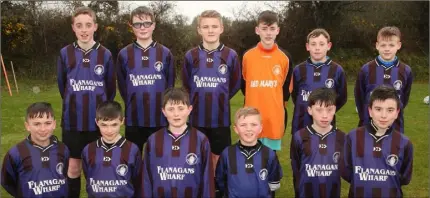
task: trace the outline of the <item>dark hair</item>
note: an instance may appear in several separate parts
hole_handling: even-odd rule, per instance
[[[153,11],[149,8],[145,6],[140,6],[136,8],[131,12],[130,17],[130,23],[133,23],[133,18],[134,16],[141,17],[142,15],[146,15],[150,17],[152,23],[153,21],[154,23],[155,17]]]
[[[26,114],[26,122],[28,119],[39,118],[43,118],[45,115],[49,118],[51,118],[55,119],[53,109],[50,103],[44,102],[37,102],[28,106]]]
[[[98,105],[96,112],[96,119],[97,121],[101,120],[106,121],[110,120],[114,120],[118,118],[122,120],[123,118],[123,114],[121,105],[118,102],[114,101],[105,101]]]
[[[313,92],[309,95],[308,102],[308,106],[310,107],[316,104],[325,105],[326,107],[332,105],[336,105],[336,99],[337,95],[335,91],[334,90],[330,88],[322,87],[323,88],[318,88],[312,91]]]
[[[77,16],[82,15],[88,15],[92,17],[93,18],[93,22],[96,23],[96,15],[95,13],[91,8],[83,6],[84,7],[80,7],[76,8],[72,15],[72,25],[74,22],[74,20]]]
[[[383,84],[377,87],[372,91],[370,96],[369,107],[371,108],[375,100],[376,101],[384,101],[388,99],[392,99],[396,101],[397,105],[397,109],[400,109],[400,100],[398,96],[394,87]]]
[[[170,101],[174,104],[184,104],[188,106],[190,106],[190,100],[188,92],[182,88],[178,88],[173,87],[166,89],[163,95],[162,107],[163,109],[166,105],[168,101]]]
[[[279,20],[278,16],[275,12],[268,10],[261,12],[258,17],[257,22],[257,26],[261,23],[262,23],[269,26],[275,23],[278,24],[279,24]]]

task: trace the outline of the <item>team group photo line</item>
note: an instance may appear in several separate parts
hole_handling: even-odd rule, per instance
[[[62,101],[61,115],[54,115],[55,106],[42,100],[28,105],[24,124],[29,135],[9,149],[4,157],[1,175],[1,185],[12,197],[81,197],[81,171],[87,197],[275,197],[275,193],[281,188],[281,180],[285,174],[291,174],[295,197],[340,197],[342,179],[349,185],[348,197],[403,197],[402,186],[410,184],[413,164],[413,145],[404,132],[404,110],[408,103],[413,78],[410,66],[400,61],[396,54],[401,47],[401,31],[395,26],[380,27],[375,44],[378,55],[360,68],[353,90],[358,124],[355,129],[338,129],[335,122],[342,122],[342,118],[334,115],[347,103],[347,81],[343,67],[326,55],[332,46],[330,35],[325,29],[317,28],[308,33],[305,46],[310,56],[298,65],[293,65],[290,54],[277,45],[275,40],[280,31],[278,14],[270,10],[261,11],[255,24],[255,33],[261,40],[239,57],[235,50],[221,43],[220,36],[224,31],[221,13],[214,10],[203,11],[197,18],[197,30],[202,43],[187,51],[183,57],[184,63],[180,71],[175,71],[173,56],[170,49],[152,39],[155,26],[153,11],[148,7],[140,6],[131,11],[128,24],[137,39],[120,50],[115,61],[110,51],[93,38],[98,26],[95,12],[87,7],[77,8],[71,16],[71,26],[77,40],[61,49],[57,60],[57,82]],[[283,170],[278,158],[282,143],[290,146],[289,160],[292,170]],[[231,112],[230,100],[239,91],[244,95],[243,105],[236,112]],[[287,102],[294,104],[290,134],[285,134],[287,123]],[[61,141],[54,134],[57,119],[61,119]],[[284,135],[291,135],[291,143],[281,142]],[[232,142],[231,129],[238,135],[238,142]],[[124,102],[123,106],[113,98],[118,94]],[[125,136],[119,134],[124,124]]]

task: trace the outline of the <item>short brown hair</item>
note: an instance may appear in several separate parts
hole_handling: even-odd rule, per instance
[[[99,105],[97,106],[96,113],[96,120],[99,121],[99,120],[108,121],[118,119],[122,120],[124,116],[123,115],[122,107],[121,107],[120,103],[119,103],[115,101],[104,101]]]
[[[53,109],[50,103],[44,102],[37,102],[28,106],[26,114],[26,121],[28,121],[30,119],[39,118],[43,118],[46,114],[46,117],[55,119]]]
[[[79,15],[88,15],[92,17],[93,18],[93,22],[96,23],[96,15],[95,13],[91,8],[87,7],[83,6],[85,7],[80,7],[76,8],[72,16],[72,24],[74,23],[74,19]]]
[[[151,22],[154,22],[155,18],[153,11],[149,8],[145,6],[140,6],[136,8],[131,12],[130,17],[130,23],[134,22],[133,21],[133,17],[136,16],[141,17],[139,16],[145,15],[149,16],[151,20]]]
[[[369,107],[372,108],[374,101],[384,101],[388,99],[393,99],[397,104],[397,109],[400,109],[400,100],[394,87],[383,84],[375,88],[371,93],[369,103]]]
[[[256,115],[260,118],[259,119],[261,123],[261,115],[258,109],[253,107],[242,107],[237,110],[235,114],[234,123],[236,124],[238,120],[242,117],[244,118],[248,116],[255,115]]]
[[[313,90],[309,96],[308,101],[308,106],[311,107],[314,105],[319,104],[321,107],[324,103],[325,108],[326,107],[333,105],[336,105],[336,101],[337,95],[334,89],[323,87]]]
[[[219,19],[219,20],[222,26],[223,24],[222,17],[220,13],[218,11],[214,10],[207,10],[203,11],[198,17],[197,20],[197,24],[198,28],[200,26],[200,22],[202,18],[215,18]]]
[[[260,25],[258,24],[262,23],[269,26],[276,23],[277,24],[279,24],[279,20],[278,16],[275,12],[268,10],[261,12],[258,17],[257,21],[257,25]]]
[[[310,38],[315,38],[321,36],[319,35],[323,35],[327,40],[327,42],[330,42],[330,36],[328,32],[324,29],[320,28],[316,28],[318,29],[315,29],[308,34],[307,39],[307,41],[308,43]]]
[[[399,38],[400,41],[401,37],[401,34],[400,29],[394,26],[387,26],[382,28],[378,31],[377,40],[381,39],[383,40],[387,40],[391,38],[393,36],[395,36]]]
[[[188,92],[184,89],[182,88],[178,88],[172,87],[167,89],[166,89],[163,95],[162,106],[163,104],[162,108],[164,109],[167,103],[167,102],[171,101],[174,104],[185,104],[186,106],[190,106],[190,100]]]

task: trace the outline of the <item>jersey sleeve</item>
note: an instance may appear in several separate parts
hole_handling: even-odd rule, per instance
[[[403,162],[401,166],[400,173],[400,184],[403,185],[407,185],[410,183],[412,174],[413,166],[413,146],[411,142],[409,140],[404,150],[404,157]]]
[[[345,73],[343,69],[339,66],[338,72],[339,70],[339,76],[338,80],[339,86],[337,86],[336,91],[338,95],[337,94],[336,105],[336,111],[338,111],[346,104],[347,100],[347,83]]]
[[[358,111],[359,117],[359,122],[358,126],[362,126],[364,121],[364,113],[365,109],[363,109],[366,95],[365,90],[365,85],[366,75],[363,69],[364,68],[362,68],[359,73],[355,83],[354,93],[355,101],[356,106]]]
[[[81,155],[82,163],[82,168],[84,175],[85,178],[88,178],[88,173],[89,169],[88,171],[89,166],[88,157],[88,146],[85,146],[83,150]]]
[[[242,69],[241,73],[242,71],[241,78],[241,90],[243,95],[245,96],[246,86],[246,56],[243,56],[242,63]]]
[[[284,101],[288,101],[290,96],[290,85],[293,71],[293,67],[292,60],[290,55],[287,55],[288,59],[288,68],[285,81],[284,80],[283,89],[283,97]]]
[[[290,147],[290,154],[291,164],[293,176],[293,184],[296,194],[298,194],[299,185],[298,187],[298,185],[300,173],[299,170],[300,170],[301,162],[300,156],[301,156],[300,142],[297,140],[296,135],[293,135],[291,140]],[[297,132],[298,135],[301,132]]]
[[[104,76],[106,85],[106,92],[107,100],[113,101],[115,97],[116,93],[116,76],[115,65],[111,54],[110,52],[108,53],[107,68],[106,75]]]
[[[142,176],[139,195],[141,196],[139,197],[153,197],[153,193],[152,191],[153,189],[151,169],[151,154],[150,150],[151,146],[151,141],[154,141],[150,138],[149,138],[145,146],[144,153],[142,168],[141,176],[142,174]]]
[[[413,81],[413,77],[411,69],[409,69],[408,72],[406,83],[406,84],[403,95],[403,99],[402,104],[403,102],[403,108],[405,108],[406,107],[408,103],[411,90],[411,88]]]
[[[202,168],[203,172],[202,182],[200,184],[200,188],[202,189],[202,193],[201,197],[215,197],[215,192],[214,175],[212,158],[211,151],[208,139],[205,139],[202,144],[201,152],[203,156]]]
[[[341,175],[342,178],[349,183],[351,182],[353,168],[352,159],[352,151],[351,153],[352,142],[349,134],[345,138],[344,147],[340,157],[339,167]]]
[[[294,68],[292,74],[291,85],[292,83],[291,88],[292,86],[291,95],[292,99],[294,104],[295,104],[297,98],[298,90],[299,83],[298,82],[299,79],[298,78],[295,74],[296,72],[296,68]]]
[[[283,176],[283,172],[277,156],[275,152],[274,151],[274,155],[269,167],[270,169],[268,175],[268,177],[269,187],[271,191],[275,191],[280,188],[281,183],[280,182]]]
[[[191,71],[190,64],[188,59],[189,53],[188,53],[185,55],[184,62],[182,69],[182,84],[185,89],[189,92],[190,92],[189,77],[190,79]]]
[[[235,55],[234,57],[232,70],[230,73],[230,82],[229,86],[230,92],[230,100],[241,88],[241,66],[239,58],[236,53],[233,54]]]
[[[167,58],[168,69],[167,72],[167,87],[174,87],[175,83],[176,75],[174,62],[174,58],[173,54],[169,51]]]
[[[126,80],[127,72],[126,67],[126,63],[123,56],[122,57],[122,53],[120,52],[117,57],[116,69],[117,71],[116,73],[117,77],[117,81],[118,87],[120,94],[124,101],[128,100],[127,99],[127,95],[126,91],[127,89]]]
[[[227,175],[228,171],[227,167],[226,152],[223,152],[220,157],[217,163],[216,168],[215,174],[216,186],[216,190],[219,190],[220,193],[218,194],[224,195],[227,185]]]
[[[64,62],[64,60],[61,54],[62,53],[60,53],[57,59],[57,83],[60,94],[63,99],[64,99],[64,95],[67,79],[66,81],[67,75],[67,68]]]
[[[17,180],[18,182],[18,174],[16,164],[17,164],[9,152],[5,155],[5,156],[3,161],[1,179],[1,184],[6,191],[15,198],[18,195],[17,190],[18,186]]]
[[[140,188],[142,179],[141,175],[142,167],[142,158],[139,150],[136,145],[135,151],[136,150],[137,151],[134,158],[135,164],[133,165],[135,165],[132,176],[132,179],[135,195],[133,196],[138,197],[139,197],[139,194],[138,189]]]

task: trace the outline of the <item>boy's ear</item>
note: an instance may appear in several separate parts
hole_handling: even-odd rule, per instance
[[[25,121],[24,124],[27,131],[30,131],[29,128],[30,127],[27,121]]]
[[[308,114],[312,116],[312,114],[311,107],[308,106],[307,108]]]
[[[257,25],[255,28],[255,32],[258,36],[259,34],[259,29]]]
[[[239,134],[235,123],[233,126],[233,128],[236,134]]]
[[[191,105],[189,105],[188,108],[189,111],[191,112],[193,108],[193,106]]]
[[[164,108],[161,108],[163,114],[166,118],[166,113]]]
[[[99,24],[95,23],[95,28],[94,26],[95,30],[96,32],[98,28],[98,25]]]
[[[332,46],[332,42],[328,42],[328,50],[330,50]]]

